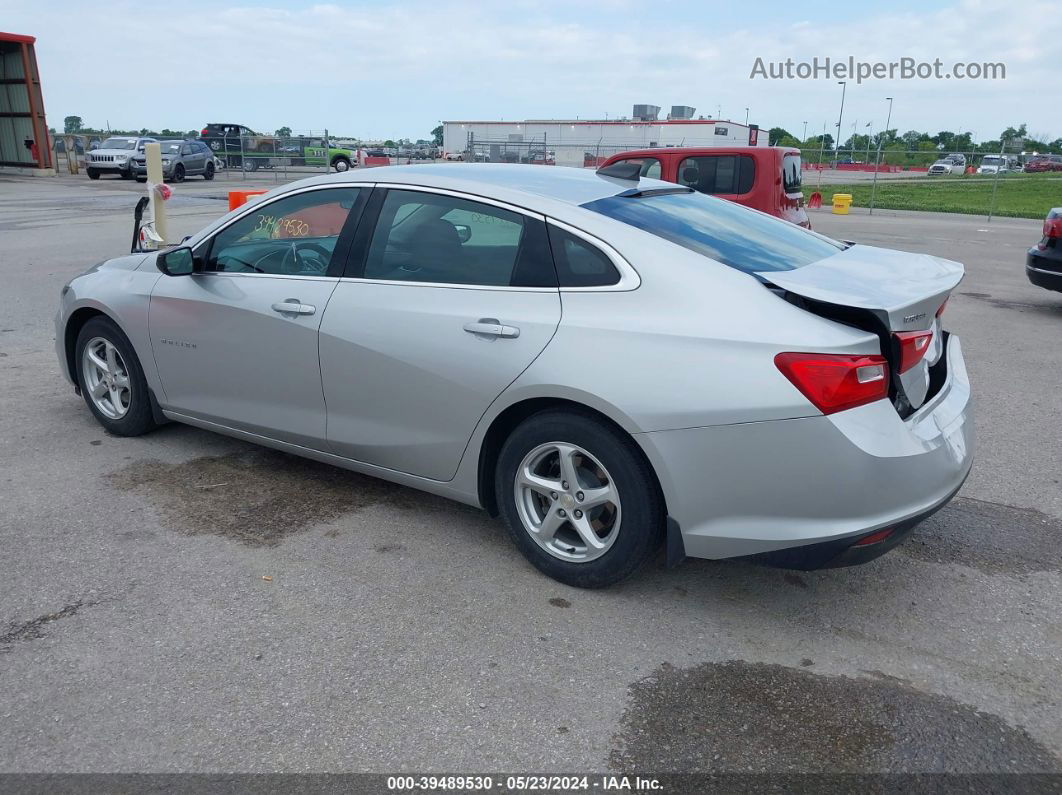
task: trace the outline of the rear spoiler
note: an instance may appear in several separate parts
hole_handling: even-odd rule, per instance
[[[637,181],[640,177],[641,163],[628,161],[626,162],[623,161],[599,168],[595,171],[598,175],[620,179]]]

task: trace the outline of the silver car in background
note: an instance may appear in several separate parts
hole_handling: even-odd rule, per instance
[[[182,183],[187,176],[201,176],[208,181],[214,178],[216,171],[215,159],[212,151],[204,142],[192,140],[169,140],[160,142],[162,171],[164,179]],[[147,175],[146,156],[142,151],[132,159],[132,165],[137,181],[146,181]]]
[[[86,171],[90,179],[97,180],[104,174],[117,174],[124,179],[131,179],[134,175],[133,159],[138,155],[142,155],[144,145],[149,142],[156,142],[154,138],[130,136],[113,136],[104,140],[99,147],[86,154]]]
[[[500,514],[520,551],[542,572],[572,586],[601,587],[628,576],[665,544],[668,559],[751,557],[784,566],[809,568],[865,562],[888,549],[955,494],[971,469],[974,443],[970,390],[959,339],[942,328],[943,305],[963,276],[962,265],[930,256],[841,243],[741,206],[614,166],[600,171],[498,164],[391,166],[314,178],[284,186],[218,220],[177,248],[119,257],[96,266],[64,287],[55,326],[59,362],[99,422],[113,434],[136,436],[172,419],[446,496]]]

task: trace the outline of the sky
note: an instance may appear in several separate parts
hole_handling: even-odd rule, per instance
[[[704,116],[751,122],[766,128],[780,126],[800,136],[835,130],[842,91],[835,79],[751,80],[754,61],[845,59],[890,62],[906,57],[921,61],[1005,63],[1005,80],[850,80],[845,90],[843,136],[884,126],[889,96],[894,98],[891,127],[904,131],[973,131],[975,142],[997,138],[1002,128],[1027,123],[1030,134],[1051,140],[1062,136],[1062,16],[1051,3],[1020,0],[892,1],[885,5],[806,1],[745,3],[677,0],[569,0],[313,2],[282,0],[143,2],[0,1],[0,30],[35,35],[48,124],[61,129],[64,116],[79,115],[89,127],[198,129],[209,122],[235,122],[266,133],[283,126],[367,139],[427,138],[440,120],[629,117],[633,104],[692,105]]]

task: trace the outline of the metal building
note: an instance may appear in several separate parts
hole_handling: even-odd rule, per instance
[[[34,169],[49,169],[53,167],[38,70],[34,51],[35,37],[0,32],[0,166]]]

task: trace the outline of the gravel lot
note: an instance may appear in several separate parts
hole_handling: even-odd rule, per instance
[[[892,554],[861,568],[798,574],[733,562],[688,561],[672,571],[658,563],[626,583],[603,592],[579,592],[545,579],[523,561],[497,524],[479,512],[427,495],[175,424],[136,440],[107,436],[58,373],[51,324],[61,284],[86,267],[128,249],[136,185],[105,180],[0,178],[0,472],[0,771],[524,771],[1062,771],[1062,486],[1061,295],[1033,288],[1023,277],[1024,250],[1039,237],[1040,222],[892,212],[812,215],[814,228],[832,236],[947,256],[965,262],[969,274],[946,309],[948,326],[961,336],[977,399],[978,461],[959,497]],[[223,211],[224,185],[187,182],[171,203],[171,231],[189,234]]]

